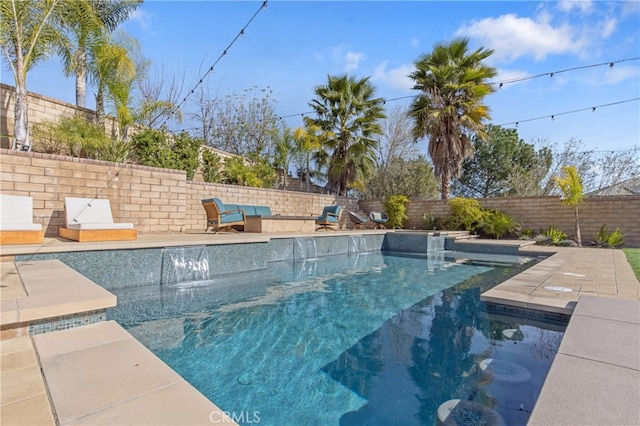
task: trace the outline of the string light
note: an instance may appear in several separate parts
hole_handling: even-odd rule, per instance
[[[496,85],[501,89],[504,85],[540,78],[546,76],[552,77],[557,74],[583,69],[597,67],[606,65],[612,68],[617,63],[640,60],[640,57],[636,57],[632,58],[629,58],[608,62],[586,65],[585,66],[573,67],[555,71],[547,72],[541,74],[525,77],[511,79],[498,82],[489,82],[486,84]],[[386,98],[381,99],[384,104],[395,101],[413,98],[417,95],[409,95],[400,97],[385,99]],[[304,114],[313,114],[315,111],[309,111],[305,112],[280,116],[276,118],[288,118],[295,117],[300,115],[304,116]],[[521,120],[520,122],[528,121],[526,120]],[[549,116],[545,116],[547,119]]]
[[[613,68],[615,63],[619,63],[631,61],[635,61],[640,60],[640,57],[632,57],[634,58],[629,58],[608,62],[593,64],[582,66],[568,68],[525,77],[515,78],[497,82],[490,82],[487,84],[497,85],[501,88],[504,84],[508,84],[530,80],[546,76],[553,77],[558,74],[577,70],[597,67],[604,66],[608,66],[609,68]]]
[[[194,94],[197,87],[201,85],[206,77],[211,73],[212,73],[215,67],[222,58],[228,55],[228,51],[235,43],[240,37],[244,36],[245,32],[247,28],[261,11],[267,8],[267,0],[265,0],[235,37],[224,50],[220,56],[216,60],[205,73],[204,75],[200,77],[198,83],[190,90],[189,94]],[[183,100],[170,112],[169,116],[175,115],[182,107],[186,103],[188,95],[183,98]],[[164,121],[160,127],[164,127],[166,125],[168,118],[164,120]]]
[[[545,119],[550,118],[553,120],[558,116],[576,113],[590,110],[593,112],[598,108],[602,108],[617,105],[640,100],[640,96],[635,98],[629,99],[610,103],[601,105],[568,111],[528,119],[511,122],[506,123],[498,124],[498,126],[505,126],[514,125],[517,127],[519,123],[527,122]]]

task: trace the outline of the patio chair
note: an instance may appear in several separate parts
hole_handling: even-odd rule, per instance
[[[386,229],[385,225],[388,221],[388,215],[384,212],[371,212],[370,214],[370,218],[376,225],[375,224],[375,229]]]
[[[210,228],[214,228],[215,230],[214,234],[223,231],[230,231],[236,233],[238,232],[233,226],[244,226],[246,223],[246,219],[244,210],[238,208],[232,209],[225,207],[221,200],[214,198],[202,200],[202,204],[206,212],[207,218],[207,224],[205,230],[206,232]]]
[[[367,217],[363,216],[351,211],[348,212],[351,221],[354,225],[354,229],[359,229],[363,230],[365,229],[365,225],[368,221]]]
[[[32,197],[0,194],[0,245],[19,244],[39,244],[43,243],[43,237],[42,224],[33,224],[33,201]]]
[[[65,197],[65,203],[64,207],[66,227],[59,227],[58,234],[60,237],[80,242],[117,241],[137,240],[137,231],[134,227],[133,223],[114,223],[111,210],[110,201],[107,199],[93,199],[85,198]]]
[[[330,229],[337,230],[339,223],[339,216],[341,209],[340,205],[325,206],[321,216],[317,217],[315,223],[318,228],[316,228],[316,232],[321,229],[324,230]]]

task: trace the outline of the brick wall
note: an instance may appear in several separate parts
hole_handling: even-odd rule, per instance
[[[618,227],[623,230],[625,237],[625,246],[640,247],[640,200],[640,196],[627,196],[623,197],[590,197],[579,211],[580,217],[581,234],[584,245],[588,245],[603,224],[611,231]],[[479,199],[480,204],[485,208],[502,210],[512,216],[524,227],[536,231],[554,226],[568,234],[571,239],[575,238],[575,223],[573,209],[562,205],[559,197],[503,197],[497,198]],[[414,199],[408,207],[408,228],[424,229],[423,214],[430,211],[434,216],[441,217],[451,214],[447,201],[437,200],[424,200]],[[361,210],[366,212],[383,210],[382,201],[378,200],[362,200],[359,205]]]
[[[34,136],[32,129],[34,124],[49,121],[54,121],[62,117],[71,117],[78,113],[85,115],[90,121],[95,116],[95,112],[89,109],[78,107],[75,105],[32,92],[28,92],[28,116],[30,133],[33,146],[37,146],[38,142]],[[14,116],[15,94],[15,87],[0,82],[0,148],[10,148],[13,139],[15,118]],[[111,134],[113,128],[118,125],[107,117],[107,121],[105,126],[107,134]]]
[[[203,230],[206,219],[200,200],[215,196],[230,204],[253,204],[269,206],[274,214],[289,215],[319,215],[325,205],[339,203],[347,210],[357,210],[357,200],[329,195],[311,194],[186,181],[186,172],[180,171],[75,158],[47,154],[0,149],[0,191],[5,194],[32,196],[34,203],[34,222],[43,224],[47,236],[56,236],[59,227],[64,225],[64,200],[66,196],[93,198],[109,198],[115,222],[133,222],[140,233],[172,233]],[[347,217],[345,213],[341,218],[341,226],[344,227]]]

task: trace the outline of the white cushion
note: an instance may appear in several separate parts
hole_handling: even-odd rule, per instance
[[[67,229],[80,230],[112,230],[129,229],[133,229],[134,227],[133,223],[113,223],[109,224],[101,223],[81,223],[79,224],[71,224],[67,225]]]
[[[0,223],[3,230],[28,230],[29,226],[33,224],[33,201],[32,197],[26,196],[19,196],[3,194],[0,194]],[[22,229],[20,226],[26,227]]]
[[[42,224],[15,224],[11,223],[7,224],[3,223],[0,226],[0,231],[42,231]]]
[[[113,224],[113,220],[109,199],[95,199],[81,198],[65,197],[65,211],[67,228],[72,229],[71,225],[87,223],[94,224]]]

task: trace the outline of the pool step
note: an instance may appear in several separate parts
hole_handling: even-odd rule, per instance
[[[103,321],[106,317],[106,309],[116,305],[116,297],[112,294],[58,260],[45,260],[47,261],[6,263],[2,263],[2,276],[3,288],[0,321],[1,329],[0,338],[5,339],[38,334]]]

